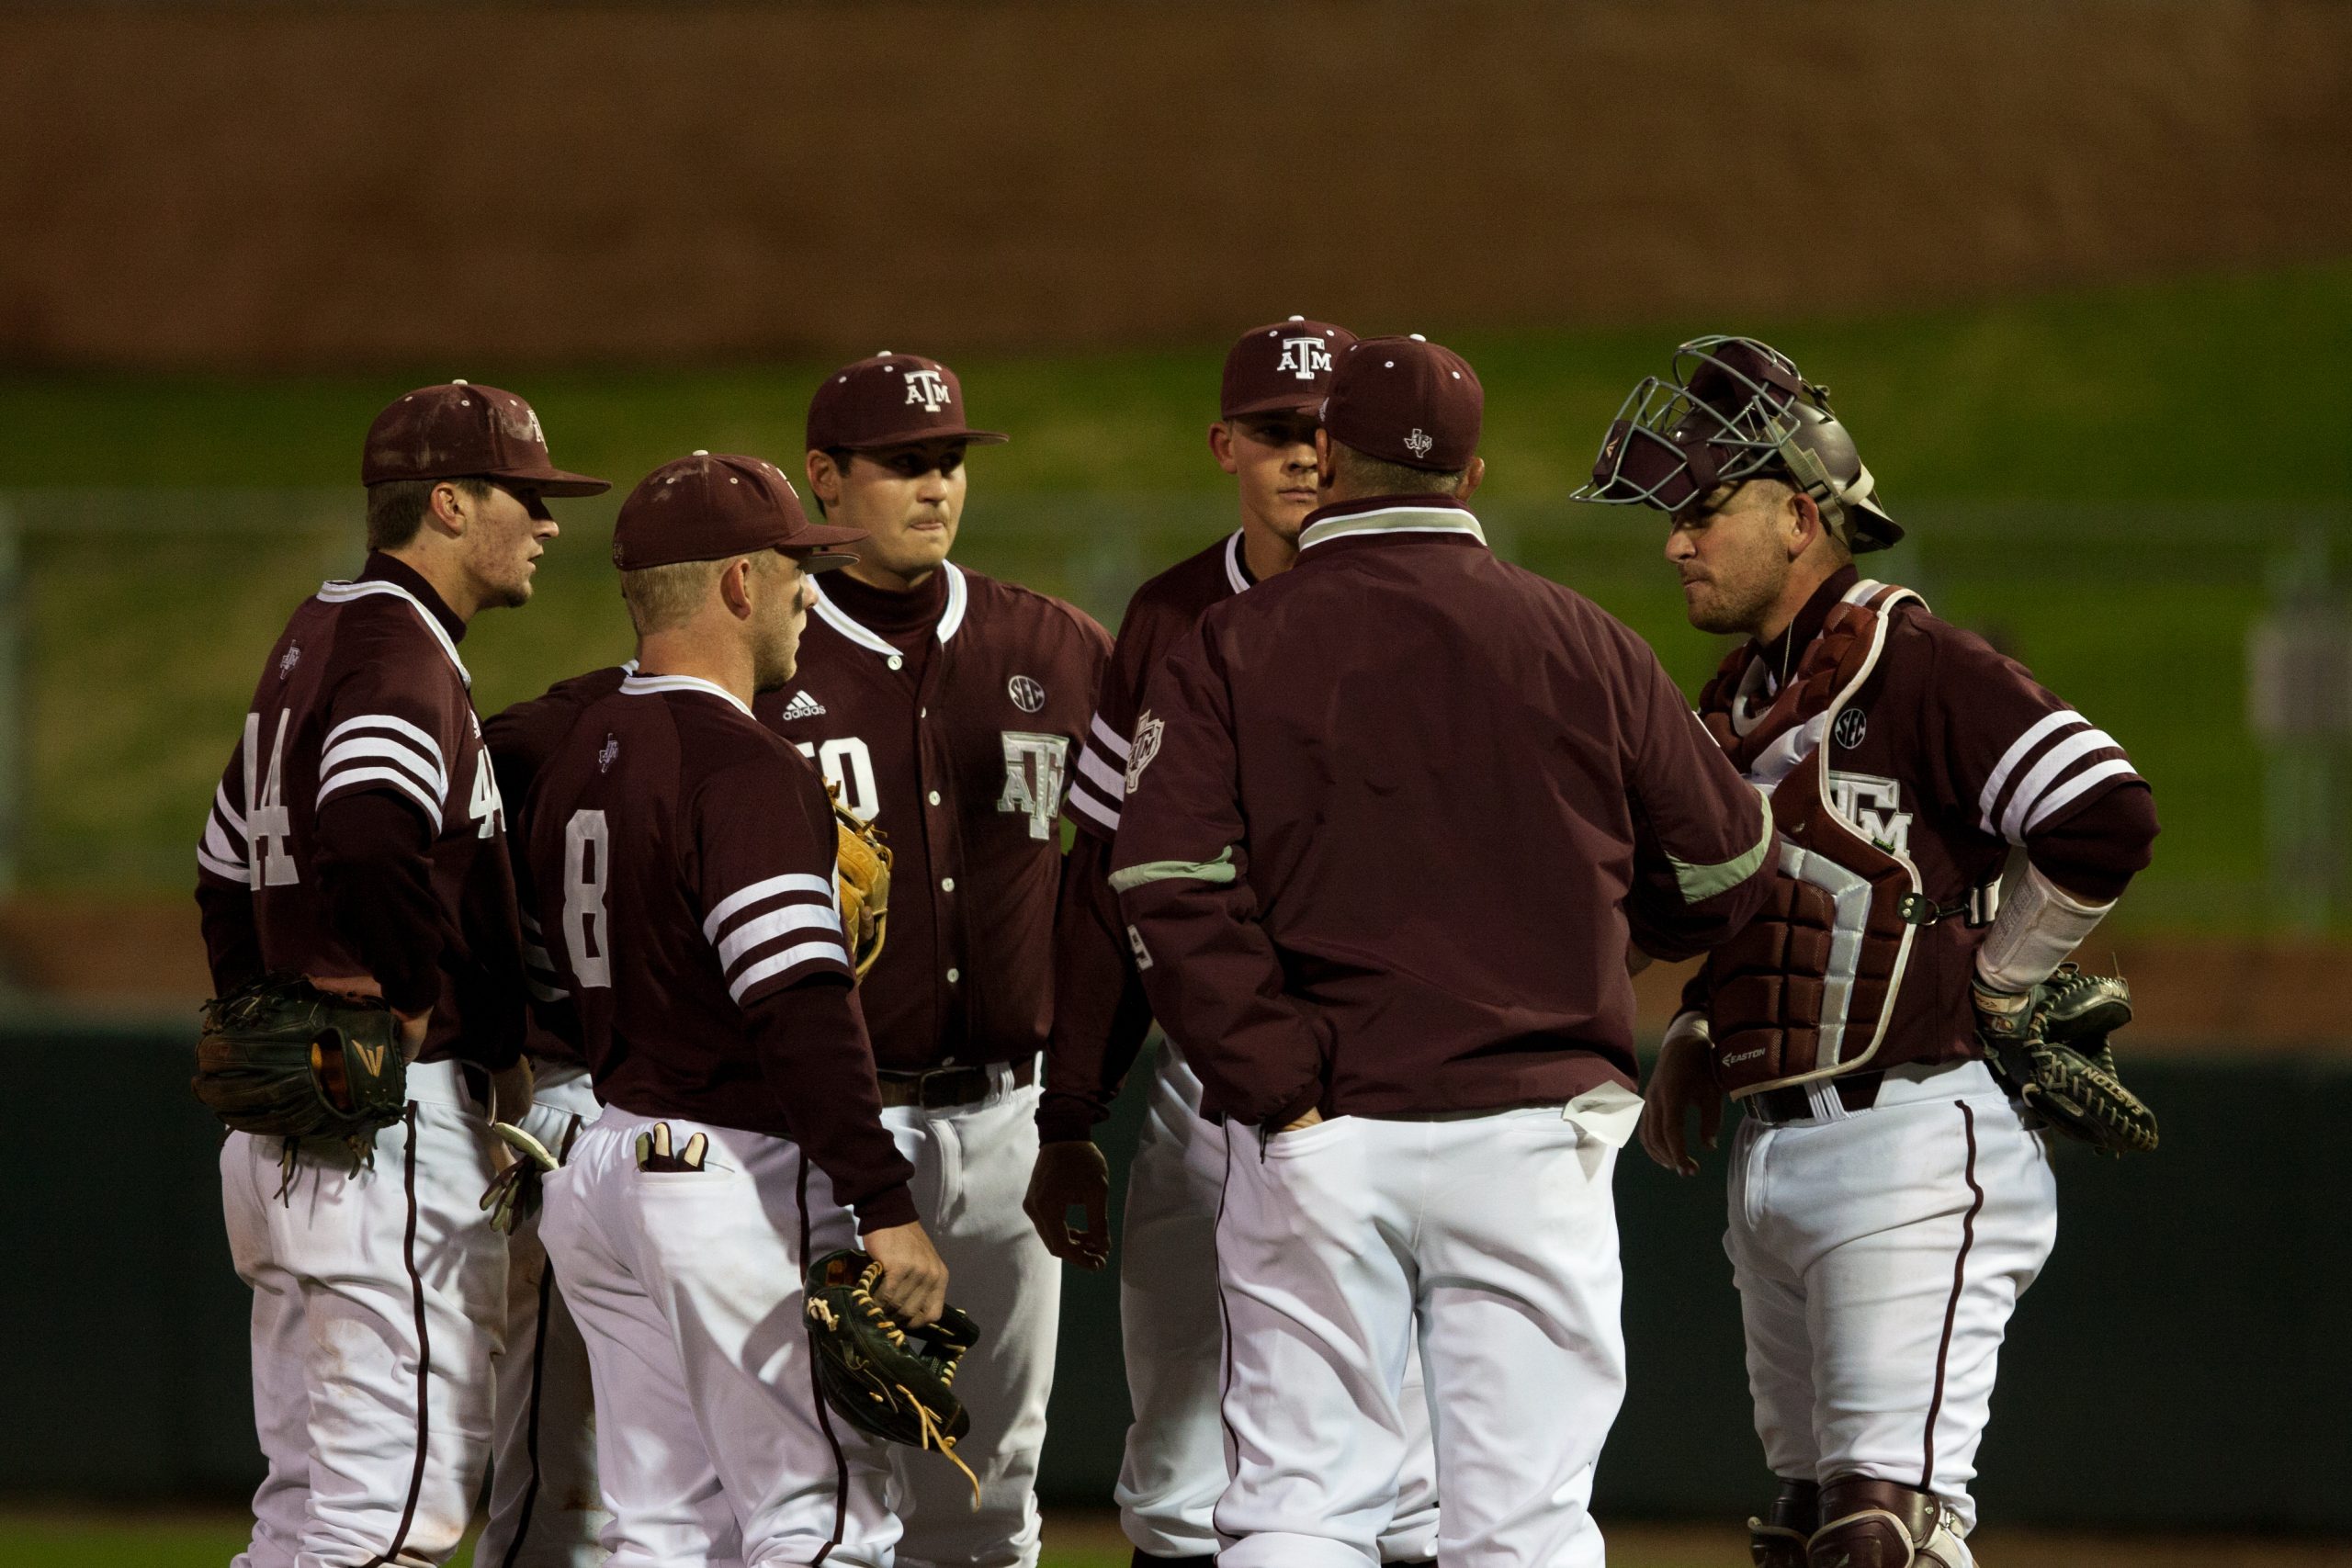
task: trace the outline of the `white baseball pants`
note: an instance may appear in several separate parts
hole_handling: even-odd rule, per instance
[[[899,1525],[883,1505],[888,1456],[822,1405],[805,1323],[802,1282],[808,1259],[857,1243],[854,1215],[833,1201],[829,1182],[790,1141],[674,1118],[668,1119],[677,1150],[699,1132],[710,1139],[701,1171],[640,1171],[634,1141],[657,1120],[609,1106],[576,1140],[567,1164],[548,1178],[540,1233],[592,1363],[599,1422],[597,1464],[605,1501],[614,1516],[603,1535],[614,1568],[695,1568],[707,1563],[762,1568],[821,1561],[849,1568],[888,1568]]]
[[[587,1350],[548,1265],[537,1213],[519,1217],[510,1236],[503,1348],[494,1360],[496,1396],[489,1517],[473,1552],[477,1568],[594,1568],[605,1559],[598,1537],[609,1516],[602,1506],[596,1472],[594,1414]],[[601,1113],[584,1067],[541,1067],[525,1127],[558,1156]]]
[[[1625,1388],[1618,1238],[1611,1187],[1617,1148],[1632,1123],[1621,1114],[1592,1132],[1555,1106],[1416,1121],[1343,1117],[1271,1137],[1232,1129],[1217,1245],[1230,1368],[1222,1407],[1234,1477],[1216,1509],[1221,1568],[1374,1568],[1409,1447],[1402,1404],[1408,1348],[1418,1334],[1443,1497],[1437,1556],[1451,1568],[1600,1568],[1604,1546],[1588,1510],[1596,1464]]]
[[[1225,1179],[1225,1128],[1199,1115],[1200,1084],[1175,1047],[1163,1040],[1151,1083],[1146,1117],[1127,1179],[1122,1227],[1121,1307],[1125,1359],[1133,1416],[1115,1496],[1126,1538],[1144,1554],[1170,1558],[1211,1556],[1218,1551],[1212,1514],[1229,1479],[1220,1408],[1225,1335],[1216,1286],[1216,1215]],[[1396,1514],[1381,1535],[1382,1558],[1393,1563],[1433,1557],[1438,1522],[1434,1461],[1417,1345],[1410,1347],[1399,1404],[1407,1450]]]
[[[1035,1120],[1039,1086],[1016,1087],[1012,1067],[1000,1066],[994,1087],[980,1100],[943,1108],[887,1107],[882,1119],[916,1173],[912,1189],[921,1218],[949,1270],[948,1298],[982,1325],[981,1340],[959,1369],[955,1387],[972,1416],[971,1429],[956,1450],[979,1479],[982,1501],[976,1512],[966,1477],[938,1455],[894,1446],[891,1505],[905,1525],[896,1557],[902,1568],[1035,1568],[1043,1528],[1034,1489],[1044,1437],[1059,1321],[1060,1271],[1022,1206],[1039,1146]]]
[[[372,1162],[355,1173],[341,1142],[309,1140],[288,1184],[281,1174],[282,1140],[232,1133],[220,1153],[227,1235],[237,1271],[253,1291],[252,1374],[257,1435],[268,1471],[254,1499],[254,1533],[233,1568],[342,1568],[369,1561],[438,1564],[458,1547],[488,1461],[492,1408],[491,1365],[505,1296],[506,1248],[478,1206],[492,1172],[487,1120],[453,1062],[410,1066],[404,1119],[377,1134]]]
[[[1969,1493],[2008,1317],[2054,1246],[2057,1191],[2047,1151],[1981,1062],[1889,1071],[1875,1107],[1832,1120],[1771,1128],[1747,1119],[1733,1140],[1726,1244],[1742,1303],[1757,1427],[1774,1474],[1797,1481],[1860,1474],[1932,1492],[1953,1507],[1965,1531],[1976,1517]]]

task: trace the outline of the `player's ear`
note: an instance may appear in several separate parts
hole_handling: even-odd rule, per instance
[[[1804,555],[1823,534],[1825,526],[1816,504],[1811,496],[1791,487],[1781,517],[1781,531],[1792,561]]]
[[[806,469],[810,491],[820,504],[829,507],[839,503],[841,492],[841,477],[838,466],[831,453],[819,449],[811,449],[806,453]]]
[[[471,498],[456,480],[444,480],[435,484],[430,493],[426,512],[427,520],[442,532],[453,537],[462,537],[472,516]]]
[[[1483,457],[1474,456],[1465,467],[1463,477],[1452,492],[1453,500],[1466,503],[1478,490],[1483,481],[1484,472]]]
[[[754,593],[752,580],[755,569],[752,557],[739,557],[729,560],[722,569],[718,581],[718,587],[720,598],[730,615],[739,620],[748,620],[752,617]]]
[[[1227,422],[1219,421],[1209,423],[1207,435],[1209,449],[1222,470],[1229,474],[1238,473],[1238,460],[1234,454],[1232,428]]]
[[[1318,490],[1328,491],[1334,485],[1336,475],[1336,466],[1334,462],[1331,439],[1327,430],[1318,427],[1315,433],[1314,443],[1316,451]]]

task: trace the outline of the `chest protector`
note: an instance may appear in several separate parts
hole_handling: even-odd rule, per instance
[[[1796,672],[1769,699],[1766,664],[1752,643],[1728,657],[1701,698],[1701,719],[1747,779],[1765,793],[1781,835],[1779,874],[1764,909],[1740,934],[1711,953],[1707,965],[1715,1063],[1720,1079],[1733,1098],[1831,1077],[1872,1064],[1888,1028],[1917,927],[1909,918],[1924,903],[1918,869],[1907,857],[1882,846],[1831,803],[1827,740],[1840,713],[1868,682],[1884,650],[1892,611],[1916,592],[1864,580],[1849,591],[1804,655]]]

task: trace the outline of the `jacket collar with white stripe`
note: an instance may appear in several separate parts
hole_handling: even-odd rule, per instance
[[[754,716],[752,708],[734,694],[716,682],[699,677],[679,674],[644,674],[637,673],[632,660],[629,672],[618,689],[622,694],[634,696],[670,693],[696,692],[717,696],[749,717]]]
[[[877,632],[860,623],[828,595],[820,577],[815,581],[816,600],[813,612],[826,625],[852,643],[885,658],[900,658],[900,650]],[[942,646],[947,643],[961,626],[968,608],[969,588],[964,575],[953,562],[943,562],[941,569],[944,581],[944,602],[937,621],[935,635]]]
[[[1325,506],[1309,514],[1299,538],[1300,551],[1340,538],[1439,535],[1463,536],[1486,545],[1483,528],[1466,505],[1451,498],[1434,495],[1366,497]]]
[[[318,597],[329,603],[347,603],[359,598],[381,595],[397,597],[408,602],[438,642],[469,691],[471,685],[470,674],[458,653],[457,643],[465,636],[466,623],[458,617],[426,579],[406,564],[382,552],[370,552],[359,578],[350,581],[331,581],[322,585]]]

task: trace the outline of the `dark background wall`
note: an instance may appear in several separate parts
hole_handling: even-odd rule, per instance
[[[1205,340],[1310,298],[1340,319],[1447,330],[1649,318],[1678,310],[1815,313],[2342,254],[2352,237],[2352,8],[2324,0],[1600,0],[1575,5],[1312,0],[1115,6],[1057,0],[949,6],[898,2],[845,6],[78,6],[0,12],[0,364],[288,367],[473,356],[679,361],[882,344],[1024,347]]]
[[[2352,1180],[2339,1152],[2352,1115],[2352,1064],[2312,1058],[2233,1063],[2219,1051],[2205,1060],[2148,1063],[2132,1073],[2165,1118],[2165,1149],[2123,1165],[2062,1149],[2062,1224],[2056,1257],[2020,1308],[2007,1348],[1979,1492],[1987,1513],[2012,1523],[2352,1530],[2352,1355],[2339,1321],[2352,1267]],[[14,1348],[0,1390],[0,1496],[239,1500],[259,1476],[247,1389],[246,1293],[230,1268],[220,1214],[216,1127],[187,1092],[190,1040],[179,1030],[0,1026],[11,1090],[1,1101],[0,1341]],[[1721,1249],[1721,1156],[1701,1179],[1679,1182],[1632,1154],[1618,1168],[1632,1388],[1600,1474],[1599,1507],[1618,1515],[1742,1517],[1770,1491],[1748,1424],[1736,1300]],[[1060,1363],[1045,1472],[1055,1505],[1107,1502],[1126,1420],[1114,1277],[1069,1275]],[[1106,1140],[1121,1180],[1139,1108],[1131,1092]]]

